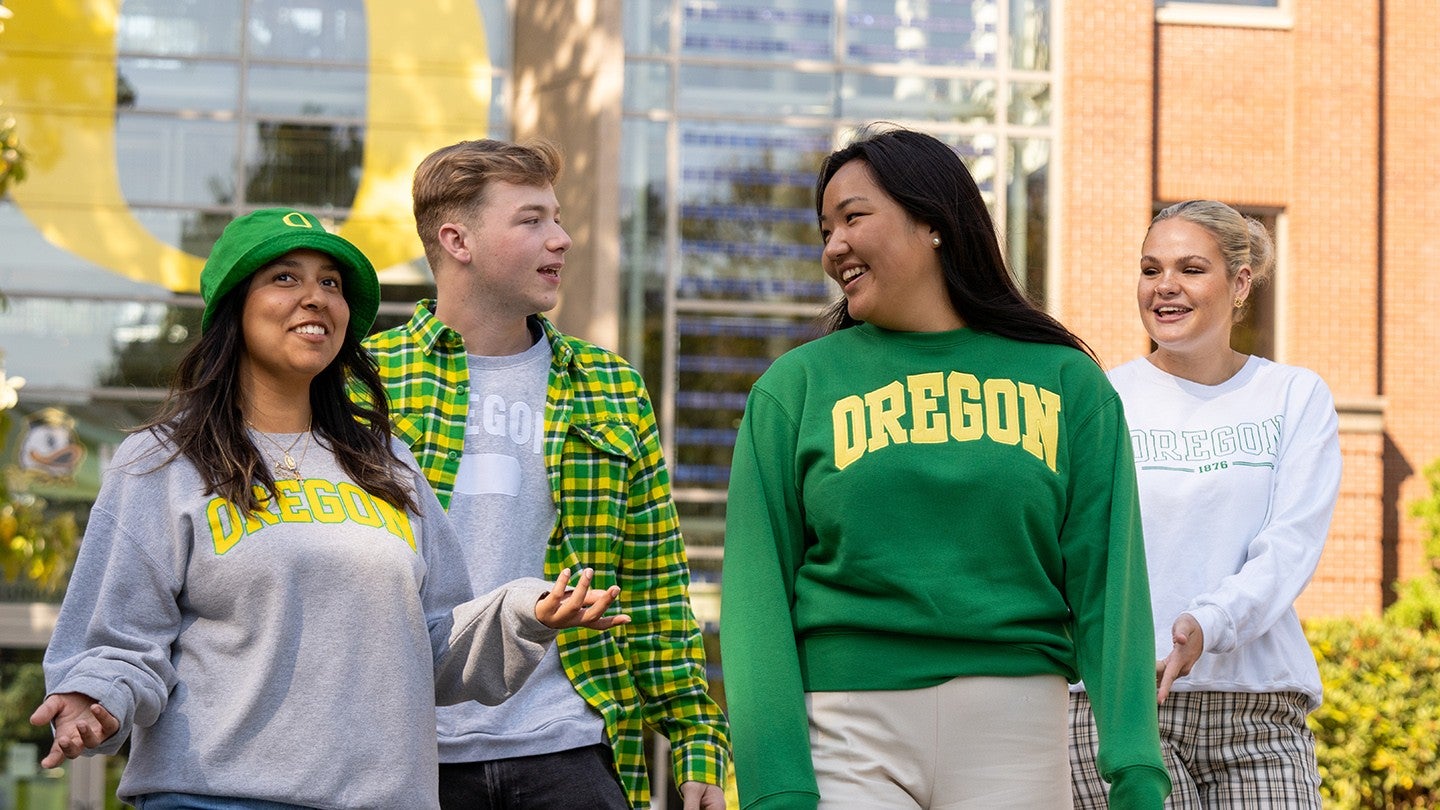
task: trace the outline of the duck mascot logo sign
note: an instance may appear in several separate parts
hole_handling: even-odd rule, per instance
[[[40,410],[27,417],[27,424],[19,443],[18,466],[23,473],[43,480],[66,483],[73,482],[75,475],[86,455],[86,448],[80,441],[76,431],[74,418],[54,407]]]

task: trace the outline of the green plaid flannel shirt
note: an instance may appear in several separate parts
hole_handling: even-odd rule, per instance
[[[619,356],[559,332],[544,317],[536,316],[553,349],[546,404],[545,460],[559,517],[546,552],[545,575],[553,581],[564,567],[592,566],[597,587],[621,586],[620,606],[633,622],[604,632],[575,627],[561,632],[557,640],[563,668],[579,694],[602,715],[622,783],[635,809],[649,808],[650,792],[643,747],[643,724],[648,723],[669,738],[675,780],[723,785],[729,754],[727,722],[707,691],[701,636],[688,598],[689,570],[651,404],[641,376]],[[421,301],[408,324],[371,336],[364,342],[376,358],[387,391],[394,433],[409,445],[443,505],[448,508],[463,448],[469,385],[465,352],[460,336],[433,316],[434,301]]]

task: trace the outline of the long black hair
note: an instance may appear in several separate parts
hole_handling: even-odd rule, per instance
[[[944,283],[952,306],[968,326],[1018,340],[1070,346],[1099,361],[1088,345],[1027,298],[1016,285],[1006,266],[991,217],[975,181],[956,152],[932,135],[878,123],[861,129],[849,144],[824,158],[817,178],[815,200],[817,219],[822,212],[824,191],[840,167],[854,160],[864,162],[877,185],[916,220],[935,230],[942,241],[938,249]],[[849,313],[846,300],[842,298],[823,316],[825,332],[833,332],[859,323]]]
[[[257,483],[277,497],[274,477],[248,433],[241,407],[240,369],[245,347],[241,325],[244,302],[250,283],[242,283],[220,300],[209,328],[179,362],[169,395],[155,418],[137,429],[153,431],[173,448],[171,459],[183,454],[196,468],[208,490],[250,513],[263,508],[252,487]],[[392,452],[387,401],[375,362],[348,325],[338,356],[310,382],[309,397],[312,410],[312,431],[334,454],[338,464],[363,490],[401,509],[415,510],[418,504],[406,465]],[[358,393],[356,402],[347,395],[347,382]]]

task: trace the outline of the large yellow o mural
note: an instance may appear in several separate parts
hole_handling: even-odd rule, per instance
[[[121,0],[5,0],[15,17],[7,22],[0,57],[0,97],[19,120],[31,157],[28,179],[10,189],[13,200],[46,239],[65,250],[126,277],[181,292],[195,292],[203,260],[155,237],[133,215],[120,187],[115,151],[117,28]],[[380,269],[422,256],[410,211],[409,182],[417,162],[436,147],[486,134],[491,91],[491,71],[483,22],[474,0],[365,0],[369,35],[369,74],[363,171],[349,218],[338,231],[362,249]],[[442,32],[443,47],[436,47],[436,32]]]

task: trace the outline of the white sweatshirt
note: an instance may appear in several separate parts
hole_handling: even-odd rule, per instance
[[[1320,704],[1321,685],[1315,661],[1292,605],[1316,570],[1338,494],[1341,472],[1337,414],[1328,386],[1312,371],[1251,357],[1234,377],[1216,386],[1202,385],[1168,375],[1143,357],[1112,370],[1108,376],[1122,398],[1135,456],[1155,628],[1157,658],[1164,658],[1172,649],[1171,628],[1178,615],[1189,612],[1203,628],[1205,651],[1189,675],[1175,681],[1175,691],[1270,692],[1297,691],[1309,696],[1312,709]]]

